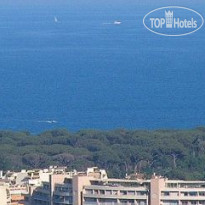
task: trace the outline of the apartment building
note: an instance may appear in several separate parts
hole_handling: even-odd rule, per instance
[[[155,204],[164,205],[205,205],[205,181],[189,181],[173,180],[169,180],[165,178],[156,176],[154,176],[151,180],[151,187],[150,191],[151,195],[150,199],[150,205],[157,205]]]
[[[67,174],[60,174],[51,175],[49,182],[44,182],[42,186],[35,189],[32,195],[32,205],[116,205],[120,204],[127,205],[149,205],[149,181],[136,180],[120,179],[108,179],[106,171],[95,168],[88,168],[86,172],[74,172]]]
[[[159,176],[153,175],[152,179],[147,180],[139,175],[133,175],[124,179],[118,179],[108,178],[106,171],[98,168],[97,167],[89,168],[84,172],[78,172],[76,171],[68,172],[66,168],[60,168],[56,167],[48,170],[32,170],[26,171],[27,174],[24,179],[22,173],[18,176],[10,173],[8,178],[5,178],[0,185],[0,205],[205,205],[205,181],[194,181],[172,180]],[[19,181],[20,185],[15,183]]]
[[[31,197],[30,197],[33,193],[33,192],[37,187],[41,187],[42,183],[49,183],[50,178],[51,174],[52,176],[59,173],[58,178],[65,172],[66,167],[60,167],[52,166],[47,169],[23,170],[19,171],[21,172],[17,172],[7,171],[4,175],[2,171],[0,171],[0,179],[2,182],[1,184],[6,182],[7,187],[1,185],[0,190],[1,188],[0,195],[0,205],[4,205],[4,203],[6,195],[5,194],[7,189],[8,201],[8,205],[31,205]],[[62,181],[59,182],[62,183]]]
[[[205,205],[205,181],[193,181],[171,180],[158,176],[154,176],[149,180],[138,178],[116,179],[108,178],[105,170],[101,170],[95,167],[94,168],[90,168],[85,172],[77,172],[73,173],[68,176],[65,174],[62,176],[55,175],[51,176],[49,182],[43,183],[43,186],[36,189],[33,196],[32,196],[35,201],[32,205]]]
[[[65,172],[61,173],[55,173],[49,176],[49,181],[47,182],[42,182],[42,186],[35,187],[35,186],[32,187],[30,203],[32,204],[30,205],[61,205],[59,204],[68,205],[73,204],[73,191],[72,179],[75,172]]]
[[[142,182],[134,180],[130,180],[110,179],[111,180],[103,181],[97,181],[95,180],[91,181],[91,185],[85,186],[82,193],[82,199],[83,205],[116,205],[120,204],[127,205],[148,205],[149,203],[149,197],[148,188],[146,182]]]

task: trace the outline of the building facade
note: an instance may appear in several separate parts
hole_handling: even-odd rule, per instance
[[[95,168],[89,168],[87,172],[73,173],[68,175],[54,175],[50,176],[49,182],[45,182],[42,186],[35,189],[32,195],[32,205],[116,205],[120,204],[125,205],[149,205],[149,181],[141,180],[115,179],[108,179],[107,175],[105,171],[94,167]]]
[[[162,177],[160,177],[154,176],[151,180],[150,185],[151,183],[151,190],[150,188],[151,198],[150,205],[156,205],[154,204],[165,205],[205,205],[205,181],[190,181],[170,180],[166,179]]]
[[[38,205],[42,204],[49,205],[117,205],[205,205],[205,181],[193,181],[171,180],[158,176],[154,176],[149,180],[135,178],[137,179],[111,179],[107,177],[106,171],[95,168],[91,168],[86,172],[76,173],[69,177],[64,176],[64,179],[61,179],[61,184],[56,176],[50,179],[50,183],[44,184],[44,188],[41,187],[41,192],[37,189],[35,193],[42,195],[46,196],[44,199],[34,203],[33,205]]]
[[[21,172],[20,177],[15,178],[10,173],[8,178],[3,179],[8,182],[0,184],[0,205],[205,205],[205,181],[193,181],[171,180],[155,175],[149,180],[144,179],[138,175],[133,175],[124,179],[118,179],[108,178],[106,171],[94,167],[92,168],[88,168],[86,172],[79,172],[75,171],[69,172],[65,168],[61,169],[57,168],[47,170],[31,171],[27,172],[26,178],[22,179],[22,174]],[[16,184],[15,179],[18,179],[20,185]],[[8,183],[9,177],[11,179],[10,183]],[[43,172],[43,176],[39,177]]]

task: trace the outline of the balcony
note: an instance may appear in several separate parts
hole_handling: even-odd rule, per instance
[[[83,196],[85,198],[95,198],[110,199],[130,199],[147,200],[148,198],[148,196],[146,195],[138,195],[134,194],[136,195],[120,194],[103,194],[97,193],[99,194],[95,193],[84,193]]]
[[[49,197],[47,196],[33,195],[32,198],[34,200],[42,201],[49,202]]]
[[[66,192],[60,191],[56,191],[55,190],[54,195],[59,196],[72,196],[72,192]]]

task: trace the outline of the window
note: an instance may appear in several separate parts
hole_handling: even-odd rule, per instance
[[[127,195],[127,192],[125,191],[120,191],[120,194],[123,195]]]
[[[112,191],[110,190],[106,190],[106,195],[111,195],[112,193]]]
[[[135,191],[128,191],[128,195],[135,195]]]
[[[100,190],[100,194],[104,195],[105,194],[105,190]]]
[[[93,194],[93,191],[89,189],[87,189],[85,190],[86,194]]]
[[[164,196],[169,196],[170,194],[170,192],[162,192],[161,195]]]
[[[189,192],[189,195],[192,196],[197,196],[197,192]]]

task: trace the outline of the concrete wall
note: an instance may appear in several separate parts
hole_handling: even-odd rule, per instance
[[[93,177],[85,176],[74,176],[73,179],[73,205],[82,205],[82,195],[83,187],[88,185],[92,185],[91,184],[90,180],[94,178]]]
[[[165,179],[163,178],[153,176],[153,178],[151,180],[150,189],[151,187],[150,192],[150,205],[160,205],[161,190],[163,190],[165,186]]]
[[[49,176],[50,180],[49,178],[50,186],[50,205],[53,205],[53,193],[55,188],[55,184],[63,184],[66,177],[70,177],[68,175],[58,174],[54,174]]]
[[[0,185],[0,205],[6,205],[10,204],[9,201],[10,203],[10,199],[8,199],[8,194],[7,196],[8,192],[8,187],[5,185]]]

